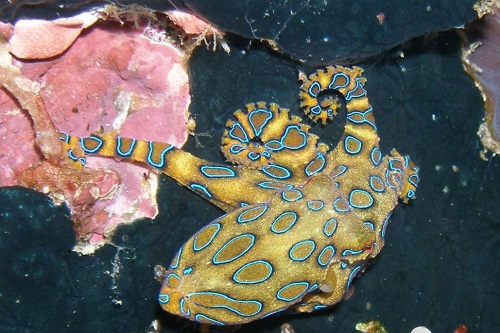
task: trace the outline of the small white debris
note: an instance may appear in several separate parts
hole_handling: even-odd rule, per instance
[[[432,333],[429,329],[423,326],[420,326],[415,328],[410,332],[413,333]]]

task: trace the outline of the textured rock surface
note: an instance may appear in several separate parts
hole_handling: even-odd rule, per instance
[[[480,127],[478,134],[481,138],[483,145],[494,153],[500,154],[500,49],[500,8],[497,8],[492,14],[486,15],[480,20],[467,26],[465,33],[468,37],[465,55],[464,56],[465,66],[468,72],[477,83],[482,93],[485,104],[486,113],[484,122]]]

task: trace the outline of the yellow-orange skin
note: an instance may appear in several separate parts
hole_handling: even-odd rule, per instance
[[[364,86],[365,80],[359,67],[348,68],[336,66],[317,71],[303,80],[300,96],[304,110],[313,120],[324,122],[333,117],[341,102],[346,107],[347,119],[344,132],[337,146],[330,150],[328,145],[318,142],[318,137],[309,133],[309,126],[300,123],[300,119],[277,105],[261,102],[248,104],[245,109],[235,111],[236,121],[229,121],[222,142],[222,149],[227,159],[238,166],[222,165],[201,159],[168,144],[127,139],[108,134],[82,139],[66,137],[69,147],[83,147],[84,152],[144,162],[160,170],[224,210],[226,214],[207,225],[186,241],[169,266],[158,298],[163,310],[203,323],[218,325],[243,324],[290,308],[299,312],[308,312],[340,302],[352,280],[362,269],[367,260],[376,256],[383,246],[386,227],[391,213],[400,198],[406,202],[413,198],[418,182],[418,170],[409,159],[393,150],[390,155],[383,156],[378,146],[379,139],[372,110]],[[337,97],[319,101],[318,95],[327,90],[335,91]]]

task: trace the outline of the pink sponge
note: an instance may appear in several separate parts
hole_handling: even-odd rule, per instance
[[[119,132],[123,136],[167,142],[181,148],[189,135],[186,126],[190,101],[189,84],[184,53],[169,44],[152,42],[144,36],[143,30],[104,22],[95,25],[78,36],[86,24],[81,18],[80,23],[70,20],[49,22],[37,20],[29,22],[30,28],[39,27],[39,32],[26,35],[25,30],[27,23],[20,23],[12,30],[5,24],[1,25],[4,36],[13,33],[8,46],[13,54],[18,57],[34,59],[53,57],[47,61],[14,61],[21,70],[21,76],[41,85],[38,95],[42,98],[45,109],[55,126],[48,125],[47,131],[63,131],[73,135],[84,136],[99,130]],[[99,168],[103,169],[82,177],[74,177],[72,172],[59,165],[50,167],[40,162],[45,159],[40,153],[44,147],[35,147],[35,136],[31,117],[17,105],[16,94],[0,90],[0,166],[0,186],[20,184],[46,192],[59,202],[65,201],[71,209],[78,237],[100,242],[120,223],[129,222],[142,217],[155,217],[158,211],[156,201],[156,175],[143,176],[150,170],[140,166],[96,157],[88,158],[87,168]],[[66,52],[54,57],[70,45]]]

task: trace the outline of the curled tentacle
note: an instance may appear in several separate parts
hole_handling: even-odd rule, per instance
[[[304,110],[305,114],[315,122],[320,121],[325,124],[327,120],[332,120],[342,106],[350,96],[347,96],[348,92],[356,87],[356,80],[359,79],[361,84],[364,84],[365,80],[361,75],[363,71],[358,67],[348,68],[340,66],[329,66],[324,69],[318,70],[307,77],[304,76],[299,79],[303,81],[300,94],[301,106]]]
[[[289,117],[289,109],[281,108],[275,103],[258,102],[246,104],[246,110],[237,110],[234,114],[237,121],[228,120],[222,140],[222,151],[229,162],[260,169],[279,160],[278,154],[283,151],[290,153],[302,151],[308,152],[312,149],[317,150],[317,136],[308,133],[310,126],[300,123],[301,119],[295,116]],[[321,144],[321,151],[326,151],[326,147]]]

